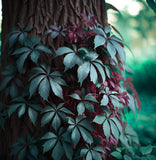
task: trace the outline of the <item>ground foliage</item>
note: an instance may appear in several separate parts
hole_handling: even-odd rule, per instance
[[[125,63],[126,59],[122,37],[118,37],[112,34],[112,30],[118,31],[110,25],[104,26],[98,23],[97,18],[91,14],[87,15],[81,14],[82,20],[77,26],[71,26],[65,27],[52,25],[48,31],[43,36],[50,36],[54,42],[59,37],[63,38],[66,42],[64,46],[61,46],[52,53],[51,49],[41,43],[40,37],[36,36],[29,37],[29,33],[34,27],[21,27],[11,32],[8,36],[9,49],[7,54],[16,60],[16,64],[8,65],[5,70],[1,72],[2,78],[0,91],[6,90],[6,96],[8,100],[6,104],[7,108],[0,106],[0,126],[5,132],[5,121],[13,116],[17,113],[19,120],[25,116],[29,118],[35,129],[39,122],[41,131],[39,136],[35,137],[35,134],[31,134],[26,137],[18,137],[17,142],[10,146],[11,150],[10,156],[17,156],[19,160],[26,159],[33,160],[37,159],[44,160],[49,156],[55,160],[67,159],[71,160],[82,159],[90,160],[115,159],[133,160],[140,159],[150,159],[153,155],[149,155],[152,151],[153,147],[150,145],[140,148],[138,137],[135,131],[124,121],[122,121],[125,111],[130,111],[134,112],[141,108],[139,99],[130,79],[125,77],[124,73],[127,67]],[[63,61],[61,66],[56,66],[53,62],[59,60]]]

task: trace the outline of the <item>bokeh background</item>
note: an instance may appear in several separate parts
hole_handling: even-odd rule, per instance
[[[119,31],[123,37],[125,43],[129,46],[133,53],[133,54],[126,48],[127,60],[127,64],[135,73],[126,75],[133,78],[133,82],[134,86],[138,93],[141,103],[142,108],[139,112],[134,114],[130,113],[126,115],[128,122],[137,132],[139,134],[139,138],[141,142],[141,144],[145,145],[150,144],[156,145],[156,15],[146,2],[146,0],[106,0],[106,2],[111,4],[117,8],[120,12],[109,9],[108,12],[108,19],[109,23],[114,25]]]
[[[127,73],[127,76],[133,77],[133,83],[139,95],[141,102],[142,110],[134,114],[129,112],[126,116],[128,123],[136,130],[139,135],[139,138],[142,145],[152,144],[156,146],[156,14],[152,10],[147,4],[145,0],[106,0],[106,2],[111,4],[115,6],[120,12],[112,10],[113,9],[108,9],[108,19],[109,23],[116,27],[122,35],[125,42],[132,50],[133,54],[126,48],[127,60],[127,65],[135,72],[132,74]],[[1,34],[1,23],[2,17],[0,12],[0,32]],[[1,1],[0,3],[0,10],[1,12]],[[1,40],[0,42],[0,48],[1,46]]]

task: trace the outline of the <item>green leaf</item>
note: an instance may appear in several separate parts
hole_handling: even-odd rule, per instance
[[[51,139],[47,141],[43,144],[43,153],[47,152],[53,148],[56,143],[57,139]]]
[[[50,89],[50,85],[47,77],[45,78],[40,82],[39,89],[39,93],[41,97],[45,100],[47,100],[49,96]]]
[[[122,159],[123,158],[121,153],[116,151],[115,151],[111,153],[112,156],[118,159]]]
[[[33,50],[30,55],[32,61],[36,64],[38,63],[38,61],[40,54],[37,50]]]
[[[122,132],[122,127],[119,121],[116,117],[111,117],[110,119],[115,123],[117,127],[120,132],[121,134]]]
[[[11,54],[16,55],[21,54],[27,52],[31,52],[31,50],[27,47],[23,47],[18,49],[17,49]]]
[[[102,123],[106,120],[106,116],[102,114],[103,115],[98,115],[94,118],[93,122],[97,123],[98,124],[104,124]]]
[[[103,130],[104,134],[106,137],[106,139],[109,139],[110,135],[110,126],[107,119],[106,119],[104,123],[103,124]]]
[[[126,56],[124,50],[120,44],[113,40],[111,40],[111,42],[114,46],[118,52],[118,54],[119,54],[122,61],[123,62],[127,61],[126,60]]]
[[[37,115],[38,115],[36,111],[33,109],[29,107],[28,110],[28,114],[31,121],[35,126],[35,123],[37,119]]]
[[[93,158],[94,159],[98,160],[102,160],[102,158],[101,154],[93,150],[91,150],[91,151]]]
[[[25,40],[26,40],[27,37],[27,33],[23,33],[21,34],[20,34],[19,38],[19,42],[23,45]]]
[[[26,109],[26,105],[24,104],[20,106],[18,110],[18,116],[20,117],[24,114]]]
[[[67,143],[63,143],[63,147],[66,155],[69,160],[72,160],[73,154],[73,150],[72,145]]]
[[[29,52],[26,52],[20,56],[16,62],[17,66],[18,69],[20,73],[22,73],[25,60],[26,60],[29,55]]]
[[[101,64],[97,63],[94,62],[95,67],[96,66],[98,70],[101,75],[103,82],[104,83],[106,79],[105,73],[103,67],[102,68]]]
[[[29,98],[31,98],[34,93],[37,89],[38,86],[43,79],[44,78],[46,77],[43,75],[39,75],[39,76],[33,79],[30,84],[29,90],[29,94],[30,94]]]
[[[103,97],[101,101],[101,104],[100,105],[104,106],[108,105],[109,101],[109,99],[107,95],[103,95]]]
[[[80,127],[78,127],[83,138],[87,143],[92,144],[93,143],[93,139],[90,133],[85,129],[84,128],[79,126]]]
[[[55,134],[51,132],[47,132],[41,139],[42,140],[54,138],[57,138]]]
[[[150,154],[151,153],[153,148],[152,145],[147,145],[149,146],[141,147],[140,150],[143,155]]]
[[[54,115],[54,112],[49,112],[45,114],[44,115],[42,118],[41,122],[41,126],[43,126],[51,121]]]
[[[0,91],[2,91],[8,84],[13,78],[13,76],[7,76],[7,78],[6,76],[2,82],[1,81]]]
[[[57,131],[61,124],[61,121],[58,115],[56,113],[52,121],[52,127]]]
[[[62,156],[63,156],[64,152],[63,148],[60,142],[61,141],[58,141],[54,148],[52,152],[52,158],[55,160],[61,160]]]
[[[95,84],[99,83],[98,82],[98,77],[97,72],[94,66],[91,64],[90,71],[90,80]]]
[[[103,30],[100,28],[94,28],[94,30],[93,28],[94,32],[103,36],[106,38],[107,37]]]
[[[54,79],[50,78],[49,77],[51,87],[53,92],[54,92],[55,95],[63,99],[63,92],[62,94],[63,91],[60,85],[56,82],[55,81]]]
[[[81,86],[84,80],[85,79],[86,79],[89,73],[90,67],[90,66],[89,62],[86,62],[81,65],[79,67],[77,71],[78,73],[78,82],[80,82]]]
[[[43,45],[38,45],[38,46],[34,48],[37,50],[42,51],[46,53],[52,54],[52,51],[50,49]]]
[[[69,54],[64,57],[64,61],[63,62],[65,66],[65,71],[68,69],[70,69],[76,65],[76,64],[79,65],[81,64],[80,58],[74,53],[71,53]]]
[[[18,160],[23,160],[25,158],[26,154],[26,147],[25,147],[19,152],[18,156]]]
[[[75,146],[75,148],[78,143],[80,139],[80,134],[77,128],[78,127],[75,127],[72,132],[71,137],[73,142]]]
[[[70,53],[74,53],[74,52],[71,48],[65,47],[61,47],[57,49],[56,52],[56,56],[65,55],[63,54]]]
[[[86,101],[85,100],[85,105],[87,109],[93,112],[95,112],[94,107],[90,102]]]
[[[81,100],[80,96],[78,94],[74,93],[70,95],[69,96],[77,100]]]
[[[116,54],[116,50],[114,46],[109,42],[107,42],[107,47],[106,47],[112,59],[114,59],[114,58]]]
[[[29,41],[31,42],[32,48],[33,48],[40,43],[40,37],[38,36],[32,36]]]
[[[94,147],[94,149],[95,151],[105,153],[105,152],[102,146],[98,146]]]
[[[18,103],[16,104],[10,105],[8,111],[8,116],[10,117],[11,116],[13,112],[15,112],[16,109],[22,105],[24,104],[22,103]]]
[[[102,46],[106,43],[106,39],[102,36],[98,35],[96,35],[94,41],[94,48],[96,48],[100,46]]]
[[[79,102],[81,103],[78,103],[77,107],[77,111],[79,115],[82,115],[83,114],[85,110],[85,106],[84,106],[83,102]]]
[[[89,151],[86,156],[86,160],[93,160],[92,157],[92,155],[90,151]]]
[[[119,132],[117,127],[112,120],[109,120],[111,128],[111,131],[114,137],[114,138],[118,140],[119,138]]]
[[[89,149],[84,148],[80,150],[82,151],[80,153],[81,157],[83,157],[87,154],[88,150]]]
[[[124,155],[124,160],[132,160],[132,158],[127,155]]]

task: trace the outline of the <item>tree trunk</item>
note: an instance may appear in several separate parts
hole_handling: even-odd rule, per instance
[[[32,26],[35,28],[31,34],[34,35],[42,36],[49,27],[50,25],[54,25],[58,26],[60,25],[64,27],[78,24],[80,22],[81,18],[80,14],[83,13],[87,15],[90,13],[93,15],[97,16],[98,20],[103,26],[107,25],[107,20],[106,5],[104,0],[21,0],[2,0],[2,12],[3,16],[2,27],[2,56],[1,60],[2,60],[2,70],[7,65],[14,62],[7,54],[8,47],[6,43],[7,34],[20,23],[24,25],[25,27]],[[26,117],[19,120],[15,114],[11,119],[7,120],[6,127],[5,131],[0,130],[0,138],[1,136],[0,145],[0,149],[1,155],[0,159],[4,160],[17,160],[16,157],[14,159],[9,155],[10,153],[11,146],[17,139],[17,137],[27,134],[29,132],[41,132],[37,128],[32,130],[31,124],[28,122]],[[45,44],[53,50],[54,44],[52,44],[52,41],[47,38],[41,38],[44,45]],[[58,48],[63,42],[58,39],[55,42],[55,47]],[[1,97],[1,101],[5,101],[2,99]]]

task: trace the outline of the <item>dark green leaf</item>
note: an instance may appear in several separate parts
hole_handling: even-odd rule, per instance
[[[21,47],[23,48],[16,49],[13,53],[13,55],[16,55],[21,54],[27,52],[29,52],[30,54],[31,50],[27,47]]]
[[[74,53],[74,52],[71,48],[65,47],[61,47],[59,48],[58,48],[56,52],[56,56],[65,55],[63,54],[70,53]]]
[[[86,160],[93,160],[91,152],[90,151],[87,153]]]
[[[52,127],[57,131],[61,124],[61,121],[58,115],[56,113],[52,121]]]
[[[94,147],[94,149],[95,151],[105,153],[105,152],[102,146],[98,146]]]
[[[37,158],[38,154],[38,150],[37,146],[32,144],[33,145],[29,145],[30,152],[33,157]]]
[[[111,117],[110,119],[115,123],[117,127],[120,132],[121,134],[122,132],[122,127],[119,121],[116,117]]]
[[[78,127],[75,127],[72,132],[71,137],[73,142],[75,146],[75,148],[78,143],[80,139],[80,134],[77,128]]]
[[[98,124],[104,124],[102,123],[106,120],[106,116],[102,114],[103,115],[98,115],[94,118],[93,122],[97,123]]]
[[[35,123],[37,119],[37,115],[38,115],[36,111],[33,109],[29,107],[28,110],[28,114],[31,121],[35,126]]]
[[[25,158],[26,154],[26,147],[25,147],[19,152],[18,156],[18,160],[23,160]]]
[[[106,38],[106,34],[104,32],[101,28],[94,28],[94,30],[93,28],[94,32],[103,36]]]
[[[93,112],[95,112],[94,107],[95,106],[91,105],[93,104],[87,101],[85,101],[85,105],[87,109]]]
[[[108,105],[109,101],[109,99],[107,95],[104,95],[101,101],[101,105],[104,106]]]
[[[63,148],[60,142],[61,141],[58,141],[54,148],[52,152],[52,158],[55,160],[61,160],[62,156],[63,156],[64,152]]]
[[[52,90],[56,96],[57,96],[63,99],[63,91],[60,85],[56,82],[55,81],[54,79],[50,78],[50,83]]]
[[[57,138],[55,134],[51,132],[47,132],[41,139],[42,140],[55,138],[56,139]]]
[[[30,84],[29,91],[30,97],[30,99],[36,90],[38,86],[43,79],[44,78],[46,77],[43,75],[39,75],[39,76],[33,79]]]
[[[140,150],[143,155],[150,154],[151,153],[153,148],[152,145],[147,145],[149,146],[141,147]]]
[[[78,82],[80,82],[81,86],[84,80],[85,79],[86,79],[89,73],[90,67],[90,66],[89,62],[86,62],[81,65],[79,67],[77,71],[78,73]]]
[[[52,51],[50,49],[43,45],[38,45],[38,46],[34,48],[37,50],[42,51],[46,53],[52,54]]]
[[[45,78],[40,82],[39,89],[39,93],[41,97],[45,100],[47,100],[49,95],[50,89],[50,85],[48,79],[49,78]]]
[[[98,35],[96,35],[94,41],[94,48],[96,48],[100,46],[102,46],[106,43],[106,39],[102,36]]]
[[[86,148],[80,150],[82,151],[80,153],[81,157],[83,157],[87,154],[88,150],[89,149],[84,149]]]
[[[70,95],[69,96],[77,100],[81,100],[80,96],[78,94],[74,93]]]
[[[99,72],[101,75],[103,82],[104,83],[106,78],[104,70],[102,66],[100,65],[102,64],[96,63],[94,61],[94,64],[97,68]]]
[[[93,158],[94,159],[98,160],[102,160],[102,158],[101,154],[93,150],[91,150],[91,151]]]
[[[25,40],[26,40],[27,36],[27,33],[22,33],[21,35],[20,33],[19,39],[19,43],[20,41],[21,45],[23,45]]]
[[[109,120],[111,128],[111,131],[114,137],[114,138],[118,140],[119,138],[119,132],[117,127],[112,120]]]
[[[98,77],[97,72],[94,66],[91,64],[90,71],[90,80],[95,84],[99,83],[98,82]]]
[[[80,58],[74,53],[71,53],[69,54],[64,57],[64,61],[63,62],[65,66],[65,71],[68,69],[70,69],[76,65],[76,64],[79,65],[81,64]]]
[[[18,103],[16,104],[10,105],[8,111],[8,116],[10,117],[11,116],[14,111],[15,113],[15,111],[19,106],[24,105],[22,103]]]
[[[49,112],[45,114],[44,115],[42,118],[41,122],[41,126],[43,126],[51,121],[55,113],[53,112]]]
[[[37,50],[33,50],[31,54],[30,55],[32,61],[36,64],[38,63],[38,61],[40,54]]]
[[[122,156],[120,152],[115,151],[111,153],[112,156],[118,159],[122,159]]]
[[[30,53],[26,52],[20,56],[16,62],[19,72],[22,73],[23,69],[23,67],[24,63],[27,58],[29,54]]]
[[[53,148],[56,143],[57,139],[49,139],[51,140],[47,140],[43,145],[43,153],[47,152]]]
[[[69,160],[72,160],[73,154],[73,150],[72,145],[67,143],[63,143],[63,147],[66,155]]]
[[[116,54],[116,50],[114,46],[109,42],[107,42],[107,49],[112,59],[114,59]]]
[[[24,104],[20,106],[18,110],[18,116],[20,117],[24,114],[26,109],[26,105]]]
[[[87,143],[92,144],[93,143],[93,139],[90,133],[85,129],[84,128],[79,126],[80,127],[78,127],[83,138]]]
[[[78,103],[77,107],[77,111],[79,115],[82,115],[83,114],[85,110],[85,106],[84,106],[83,102],[79,102],[81,103]]]
[[[132,158],[127,155],[124,155],[124,160],[132,160]]]
[[[118,52],[118,54],[119,54],[122,61],[123,62],[127,61],[126,60],[126,56],[124,50],[120,44],[113,40],[111,40],[111,42],[114,46]]]
[[[104,134],[108,140],[110,136],[110,126],[107,119],[106,119],[104,123],[103,124],[103,130]]]

